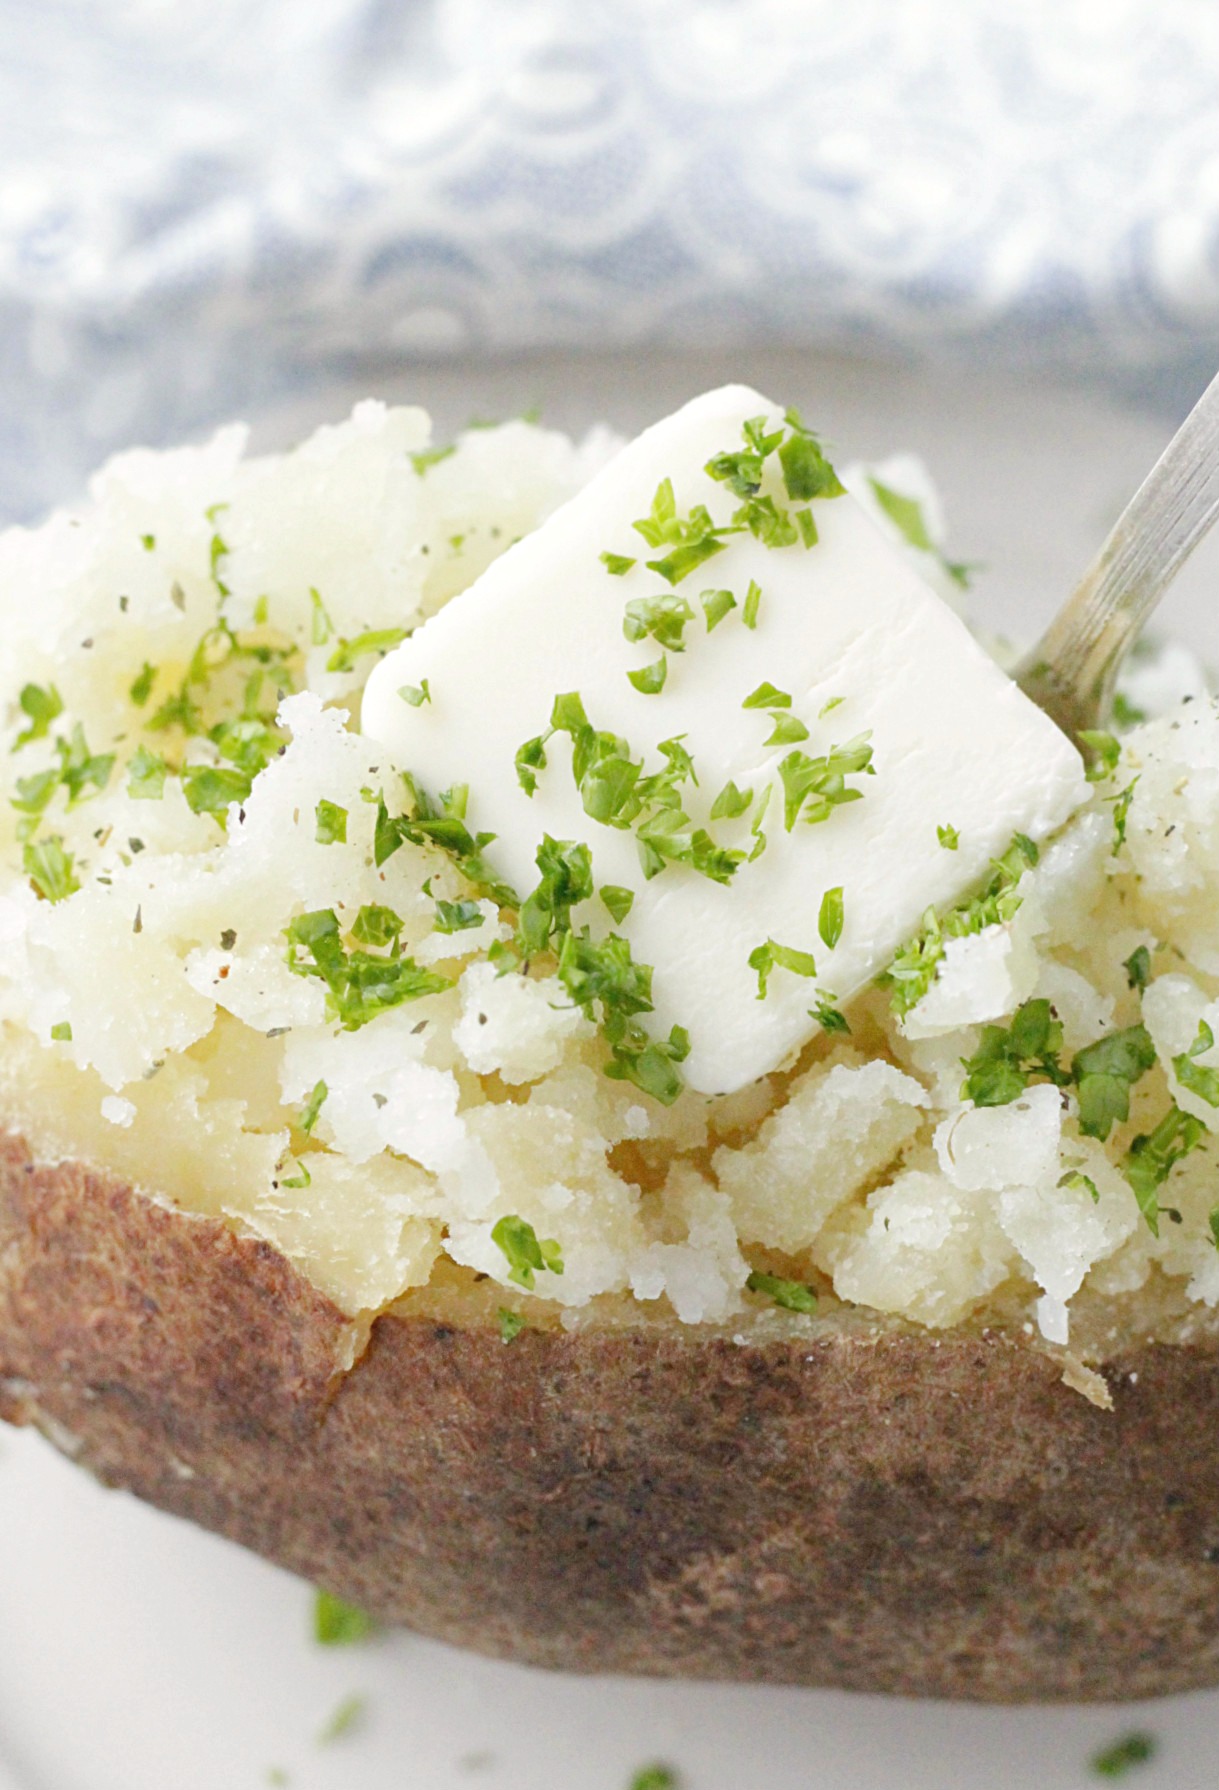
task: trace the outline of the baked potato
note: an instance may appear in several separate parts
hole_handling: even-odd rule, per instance
[[[1111,1339],[1100,1369],[1111,1410],[1064,1383],[1061,1364],[1016,1329],[968,1325],[939,1336],[843,1309],[824,1319],[765,1312],[744,1326],[691,1328],[618,1308],[572,1330],[533,1324],[505,1346],[483,1287],[442,1284],[378,1318],[354,1367],[350,1322],[273,1248],[76,1164],[38,1165],[12,1136],[0,1157],[2,1415],[33,1424],[100,1478],[229,1537],[391,1622],[476,1650],[556,1669],[783,1682],[990,1701],[1140,1698],[1213,1684],[1219,1670],[1219,1328],[1160,1313],[1166,1342],[1132,1331]]]
[[[242,462],[240,439],[114,463],[79,514],[0,538],[0,676],[8,700],[0,962],[0,1392],[8,1421],[33,1424],[100,1478],[238,1541],[379,1617],[479,1650],[558,1668],[777,1681],[997,1701],[1151,1696],[1219,1681],[1219,1221],[1207,1140],[1219,1093],[1219,713],[1201,700],[1100,744],[1091,797],[1043,849],[1020,835],[955,906],[928,914],[880,979],[838,1007],[820,986],[809,1034],[768,1073],[723,1096],[682,1086],[683,1047],[585,992],[554,919],[554,889],[577,855],[549,867],[550,929],[535,938],[454,795],[437,805],[351,723],[368,667],[579,486],[608,454],[517,423],[432,451],[422,415],[367,406],[282,460]],[[954,589],[920,475],[895,464],[842,477],[927,582]],[[808,974],[797,951],[775,946],[759,975]]]

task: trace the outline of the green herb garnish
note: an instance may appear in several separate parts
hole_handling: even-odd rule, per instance
[[[412,685],[401,686],[398,691],[399,697],[410,706],[418,708],[431,701],[430,690],[428,679],[424,678],[418,686]]]
[[[922,999],[934,982],[948,939],[975,934],[994,924],[1007,923],[1022,905],[1016,886],[1027,869],[1037,864],[1039,855],[1035,842],[1018,833],[1002,857],[993,861],[991,878],[980,894],[952,908],[941,917],[933,907],[926,911],[920,931],[898,952],[887,970],[877,979],[880,985],[892,988],[891,1007],[897,1016],[904,1016]]]
[[[1142,990],[1148,986],[1151,978],[1151,965],[1149,949],[1144,945],[1140,945],[1123,964],[1126,971],[1128,988]]]
[[[812,954],[779,944],[769,939],[749,953],[748,966],[758,974],[758,999],[766,999],[769,977],[774,969],[781,968],[802,977],[810,978],[816,976],[816,965]]]
[[[165,760],[142,743],[133,755],[128,765],[127,794],[134,799],[162,799],[169,768]]]
[[[1071,1072],[1078,1091],[1080,1128],[1084,1134],[1105,1141],[1114,1122],[1123,1123],[1129,1118],[1130,1092],[1132,1085],[1156,1063],[1155,1047],[1145,1027],[1140,1024],[1109,1034],[1075,1054]]]
[[[350,1645],[366,1640],[374,1631],[374,1624],[371,1618],[361,1609],[320,1589],[316,1592],[314,1606],[314,1638],[320,1644],[326,1646]]]
[[[1157,1742],[1151,1734],[1139,1731],[1130,1733],[1094,1755],[1091,1762],[1092,1770],[1099,1777],[1116,1779],[1125,1776],[1130,1770],[1151,1760],[1157,1751]]]
[[[1196,1037],[1186,1052],[1172,1058],[1173,1071],[1180,1085],[1212,1106],[1219,1106],[1219,1068],[1201,1066],[1195,1059],[1214,1048],[1215,1041],[1212,1028],[1204,1020],[1200,1020]]]
[[[505,1344],[509,1344],[515,1340],[526,1326],[525,1320],[520,1314],[501,1306],[496,1313],[501,1340]]]
[[[650,597],[633,599],[626,605],[623,623],[623,634],[632,644],[651,636],[661,646],[673,652],[684,651],[683,635],[684,627],[694,620],[694,611],[685,598],[672,593],[660,593]]]
[[[145,661],[140,672],[129,687],[129,697],[134,706],[143,707],[149,699],[156,676],[156,668],[151,662]]]
[[[348,814],[347,809],[326,799],[320,799],[316,805],[315,814],[316,825],[315,840],[320,844],[346,843]]]
[[[342,938],[342,931],[333,909],[323,909],[297,916],[286,929],[289,968],[296,974],[321,979],[327,988],[327,1016],[338,1020],[344,1030],[355,1031],[390,1008],[453,986],[450,979],[417,965],[408,956],[374,954],[362,949],[347,950]]]
[[[821,900],[818,924],[819,935],[828,949],[833,949],[841,938],[844,922],[844,903],[842,886],[828,889]]]
[[[602,563],[610,574],[614,576],[623,576],[637,564],[637,559],[607,551],[601,553],[599,557]]]
[[[385,628],[366,631],[351,639],[340,639],[326,663],[327,672],[351,673],[359,659],[374,653],[383,656],[407,637],[409,630],[402,628]]]
[[[529,1291],[534,1291],[536,1274],[544,1271],[562,1275],[564,1268],[560,1246],[555,1240],[539,1240],[532,1224],[516,1215],[509,1215],[500,1218],[492,1228],[491,1237],[509,1264],[509,1279]]]
[[[805,1284],[758,1271],[749,1273],[746,1283],[747,1290],[765,1295],[778,1305],[789,1310],[806,1314],[814,1313],[817,1308],[817,1297],[814,1291]]]
[[[939,845],[945,850],[956,851],[959,846],[959,833],[957,829],[949,824],[942,826],[937,826],[936,832]]]
[[[411,453],[409,456],[413,469],[422,478],[433,467],[443,462],[456,453],[456,443],[452,443],[439,447]]]
[[[325,1080],[319,1080],[315,1084],[301,1113],[298,1123],[300,1130],[307,1136],[312,1134],[321,1110],[328,1096],[328,1087]]]
[[[736,605],[736,600],[732,592],[726,589],[709,589],[700,593],[700,602],[705,616],[707,632],[710,633]]]
[[[788,754],[778,766],[785,797],[784,823],[789,833],[799,818],[812,825],[828,820],[835,807],[862,799],[864,791],[846,785],[847,776],[875,774],[870,730],[839,746],[833,746],[827,754],[814,757],[799,751]]]
[[[740,790],[731,779],[715,798],[710,811],[710,820],[728,819],[737,818],[748,810],[754,798],[752,789]]]
[[[71,1042],[73,1036],[71,1023],[66,1022],[59,1022],[51,1027],[50,1036],[53,1041],[60,1042]]]
[[[667,674],[667,658],[662,655],[659,659],[644,667],[627,673],[628,680],[638,692],[649,695],[661,693],[665,685]]]
[[[634,892],[628,888],[616,885],[603,885],[598,892],[600,899],[616,924],[620,924],[628,915],[634,902]]]
[[[485,918],[477,902],[470,900],[453,901],[438,898],[436,905],[436,914],[434,922],[434,931],[447,935],[462,931],[476,929],[483,926]]]
[[[39,841],[27,842],[23,848],[23,870],[39,894],[52,903],[65,899],[79,890],[80,884],[74,872],[74,859],[72,854],[64,850],[61,836],[53,836]]]
[[[1078,737],[1087,749],[1089,756],[1086,775],[1089,782],[1100,782],[1108,778],[1117,767],[1121,754],[1121,742],[1110,733],[1098,730],[1082,730]]]
[[[1197,1118],[1184,1112],[1173,1102],[1164,1116],[1150,1133],[1135,1136],[1122,1166],[1123,1174],[1134,1192],[1141,1212],[1154,1236],[1159,1234],[1159,1188],[1168,1178],[1174,1166],[1197,1146],[1207,1133],[1207,1127]]]

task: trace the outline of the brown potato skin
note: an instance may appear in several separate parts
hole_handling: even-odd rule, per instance
[[[1062,1384],[1057,1363],[1000,1334],[818,1333],[756,1343],[670,1326],[524,1332],[506,1347],[495,1329],[381,1317],[356,1368],[341,1371],[347,1320],[270,1247],[155,1203],[117,1180],[73,1164],[39,1166],[12,1135],[0,1140],[0,1415],[42,1425],[103,1480],[219,1532],[392,1622],[483,1652],[560,1669],[779,1682],[989,1701],[1142,1697],[1219,1682],[1219,1345],[1148,1346],[1105,1365],[1116,1408],[1105,1413]]]

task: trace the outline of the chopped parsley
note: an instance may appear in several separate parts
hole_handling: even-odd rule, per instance
[[[764,681],[743,700],[741,707],[746,710],[759,709],[791,709],[792,699],[789,694],[778,689],[768,681]]]
[[[368,904],[361,907],[352,926],[352,935],[359,943],[379,947],[392,945],[402,930],[404,922],[390,907],[377,904]]]
[[[751,579],[747,591],[743,607],[742,618],[745,626],[751,630],[756,629],[759,613],[762,592],[756,581]]]
[[[339,1704],[318,1736],[318,1745],[329,1745],[353,1729],[361,1720],[367,1707],[365,1698],[352,1693]]]
[[[1124,1777],[1131,1769],[1147,1763],[1154,1757],[1157,1750],[1157,1742],[1151,1734],[1143,1731],[1138,1731],[1128,1734],[1095,1754],[1091,1762],[1092,1772],[1099,1777],[1114,1779]]]
[[[610,574],[614,576],[623,576],[637,564],[636,558],[605,551],[600,554],[600,560]]]
[[[934,982],[948,939],[980,933],[988,926],[1008,922],[1019,909],[1022,900],[1015,888],[1027,869],[1036,865],[1040,856],[1034,841],[1018,833],[1002,857],[992,861],[992,876],[980,894],[940,915],[932,907],[926,911],[920,931],[898,952],[887,970],[878,978],[879,984],[892,988],[891,1005],[895,1015],[904,1016],[922,999]]]
[[[809,738],[809,728],[797,717],[789,714],[772,712],[770,716],[772,723],[772,732],[763,743],[765,747],[794,744],[804,741]]]
[[[329,1092],[326,1080],[320,1080],[315,1083],[298,1121],[299,1127],[306,1136],[311,1135]]]
[[[142,743],[133,755],[128,765],[127,794],[133,799],[162,799],[169,768],[165,759]]]
[[[636,690],[645,695],[658,694],[664,689],[667,675],[667,659],[663,654],[659,659],[640,669],[627,672],[628,680]]]
[[[818,931],[823,943],[830,949],[834,948],[840,940],[844,924],[844,899],[842,886],[826,890],[820,905],[818,924]]]
[[[1139,778],[1136,776],[1128,786],[1112,799],[1114,814],[1114,835],[1112,847],[1112,855],[1116,856],[1125,842],[1129,812]]]
[[[968,588],[973,567],[946,559],[936,546],[927,524],[921,502],[884,484],[874,476],[869,475],[868,482],[879,506],[897,528],[909,545],[920,551],[935,555],[949,576],[963,588]]]
[[[628,888],[616,885],[604,885],[598,892],[600,899],[616,924],[620,924],[627,917],[634,903],[634,892]]]
[[[1199,1064],[1196,1059],[1215,1047],[1214,1031],[1205,1020],[1200,1020],[1196,1037],[1186,1052],[1172,1058],[1173,1071],[1180,1085],[1213,1107],[1219,1106],[1219,1069]]]
[[[143,707],[148,701],[157,675],[155,666],[151,662],[145,661],[140,672],[129,687],[129,697],[134,706]]]
[[[145,533],[140,536],[142,546],[146,552],[151,552],[155,550],[156,544],[155,534]]]
[[[798,818],[812,825],[828,820],[835,807],[862,799],[864,791],[847,785],[846,778],[854,775],[875,774],[870,730],[839,746],[833,746],[827,754],[813,757],[799,750],[788,754],[778,766],[784,793],[784,824],[787,831],[792,831]]]
[[[375,1626],[371,1618],[361,1609],[320,1589],[316,1592],[314,1606],[314,1638],[322,1646],[351,1645],[367,1639],[374,1631]]]
[[[501,1341],[505,1344],[509,1344],[515,1340],[526,1326],[525,1319],[519,1314],[506,1307],[500,1307],[496,1313]]]
[[[1147,720],[1146,712],[1132,703],[1123,692],[1119,691],[1114,696],[1112,708],[1112,716],[1114,725],[1125,728],[1133,727]]]
[[[443,462],[456,453],[456,443],[451,443],[444,446],[410,453],[409,457],[412,467],[418,476],[423,477],[431,468]]]
[[[314,646],[326,645],[334,633],[333,624],[319,591],[314,587],[310,587],[311,617],[311,641]]]
[[[1089,760],[1086,773],[1088,782],[1098,782],[1106,780],[1117,767],[1122,750],[1120,741],[1111,733],[1098,730],[1082,730],[1078,737],[1088,750]]]
[[[348,673],[354,670],[355,666],[360,659],[374,653],[382,656],[402,642],[411,630],[401,628],[385,628],[365,631],[349,640],[340,638],[325,665],[328,672]]]
[[[716,797],[709,812],[711,821],[736,818],[747,812],[753,801],[754,797],[752,789],[740,790],[734,781],[730,780]]]
[[[1155,1047],[1145,1027],[1140,1024],[1106,1035],[1074,1056],[1071,1073],[1078,1092],[1080,1129],[1086,1135],[1105,1141],[1114,1122],[1123,1123],[1129,1118],[1130,1089],[1156,1062]]]
[[[298,975],[320,979],[327,988],[327,1017],[338,1020],[345,1030],[355,1031],[390,1008],[452,986],[450,979],[415,964],[411,957],[398,955],[396,938],[389,955],[379,955],[360,948],[350,949],[344,944],[342,930],[333,908],[301,914],[286,927],[289,968]]]
[[[710,633],[729,612],[736,607],[736,599],[729,589],[709,589],[702,592],[699,600],[705,616],[707,632]]]
[[[1100,1195],[1095,1183],[1091,1178],[1077,1170],[1065,1172],[1056,1184],[1058,1188],[1086,1192],[1095,1204],[1099,1203]]]
[[[68,808],[73,808],[105,789],[115,762],[115,753],[93,754],[88,747],[81,723],[75,723],[67,741],[60,739],[55,743],[60,762],[59,780],[68,791]]]
[[[836,997],[828,993],[817,998],[816,1006],[809,1010],[810,1017],[814,1018],[825,1032],[832,1034],[850,1034],[851,1028],[845,1016],[833,1003]]]
[[[560,1246],[555,1240],[539,1240],[532,1224],[516,1215],[507,1215],[500,1218],[492,1228],[491,1237],[509,1264],[509,1279],[529,1292],[534,1290],[536,1273],[547,1272],[561,1275],[564,1269]]]
[[[455,901],[437,899],[434,926],[436,932],[446,935],[482,927],[484,923],[484,916],[477,901],[463,899]]]
[[[1137,1135],[1132,1143],[1121,1169],[1134,1192],[1141,1212],[1154,1236],[1159,1234],[1159,1213],[1158,1190],[1168,1178],[1176,1164],[1193,1150],[1207,1133],[1207,1128],[1199,1119],[1183,1111],[1173,1102],[1167,1112],[1150,1133]]]
[[[776,1304],[788,1310],[808,1314],[814,1313],[817,1308],[817,1294],[805,1284],[758,1271],[749,1273],[746,1284],[749,1291],[765,1295]]]
[[[325,845],[336,843],[346,844],[347,840],[348,810],[324,798],[317,802],[315,812],[315,839],[317,843]]]
[[[749,953],[748,966],[756,972],[758,980],[758,999],[763,1000],[767,997],[769,977],[776,968],[786,970],[801,977],[810,978],[816,975],[816,965],[812,954],[779,944],[773,940],[769,939]]]
[[[633,644],[651,636],[661,646],[673,652],[684,651],[683,629],[695,619],[693,609],[683,596],[663,592],[650,597],[634,599],[627,603],[622,624],[624,637]]]
[[[73,1037],[71,1024],[67,1022],[58,1022],[51,1027],[50,1035],[52,1040],[58,1042],[71,1042]]]
[[[982,1030],[977,1051],[962,1063],[967,1074],[960,1095],[980,1108],[1007,1105],[1022,1095],[1034,1077],[1044,1077],[1060,1087],[1069,1080],[1059,1061],[1064,1031],[1047,999],[1025,1001],[1014,1014],[1010,1028],[987,1024]]]
[[[412,685],[405,685],[399,688],[398,693],[399,697],[410,706],[418,708],[425,704],[431,702],[430,688],[428,679],[424,678],[418,686]]]
[[[565,932],[559,951],[557,973],[572,1000],[591,1018],[599,1005],[601,1031],[612,1052],[604,1073],[611,1079],[627,1081],[667,1106],[673,1104],[685,1086],[677,1067],[689,1053],[689,1039],[685,1029],[674,1024],[666,1041],[652,1038],[638,1021],[638,1014],[652,1011],[652,968],[633,961],[628,941],[615,934],[597,944],[585,929]]]
[[[45,688],[28,682],[19,693],[18,702],[29,723],[18,735],[12,750],[17,751],[27,744],[47,736],[52,723],[63,711],[63,701],[53,683]]]
[[[27,841],[23,848],[23,870],[40,896],[53,903],[63,900],[79,890],[80,884],[74,872],[74,859],[72,854],[64,850],[62,836],[54,836],[38,841]]]
[[[250,792],[253,776],[241,769],[193,763],[181,771],[181,783],[183,794],[191,810],[198,814],[212,814],[223,822],[232,803],[242,803]]]
[[[1140,945],[1123,964],[1127,977],[1127,984],[1130,989],[1145,990],[1151,980],[1151,969],[1150,954],[1146,945]]]
[[[649,516],[635,521],[632,525],[651,547],[667,546],[670,550],[660,558],[646,561],[647,566],[674,586],[726,546],[723,536],[728,531],[717,527],[704,505],[695,505],[685,519],[678,515],[671,480],[665,478],[657,488]]]
[[[943,825],[936,828],[938,842],[942,849],[955,852],[959,846],[959,831],[951,825]]]
[[[390,815],[383,796],[378,798],[374,842],[374,863],[379,868],[406,842],[431,845],[445,852],[478,893],[501,906],[517,907],[519,897],[494,871],[481,854],[496,836],[490,832],[471,833],[465,824],[466,788],[457,784],[434,800],[409,775],[403,779],[412,805],[412,814],[395,817]]]
[[[677,1775],[673,1769],[666,1765],[658,1763],[643,1767],[634,1774],[628,1790],[678,1790],[679,1782]]]

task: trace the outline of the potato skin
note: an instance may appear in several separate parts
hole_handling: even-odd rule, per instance
[[[268,1246],[171,1209],[79,1164],[36,1165],[19,1137],[0,1138],[0,1415],[41,1425],[104,1481],[215,1530],[394,1622],[475,1650],[555,1668],[792,1683],[988,1701],[1141,1697],[1219,1682],[1219,1344],[1144,1347],[1105,1366],[1116,1409],[1100,1411],[1061,1383],[1055,1362],[1001,1334],[819,1333],[754,1343],[672,1326],[524,1332],[507,1347],[494,1329],[391,1316],[378,1319],[358,1366],[342,1370],[352,1333],[345,1317]]]

